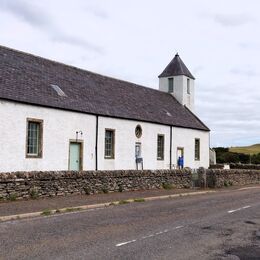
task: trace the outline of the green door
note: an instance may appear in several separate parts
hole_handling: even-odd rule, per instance
[[[80,159],[81,144],[79,143],[70,143],[69,167],[69,170],[78,171],[82,170],[81,169],[81,157]]]

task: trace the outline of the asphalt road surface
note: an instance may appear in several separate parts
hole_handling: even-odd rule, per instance
[[[0,259],[193,259],[260,259],[260,187],[233,191],[224,191],[211,194],[160,200],[155,201],[134,203],[99,209],[38,218],[0,223]]]

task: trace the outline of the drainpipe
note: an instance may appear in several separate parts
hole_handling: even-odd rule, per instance
[[[96,115],[96,135],[95,150],[95,169],[97,172],[98,168],[98,126],[99,120],[98,122],[99,118],[99,117],[100,116]]]
[[[170,126],[170,169],[172,169],[172,126]]]

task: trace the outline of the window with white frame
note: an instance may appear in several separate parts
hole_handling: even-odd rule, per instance
[[[200,159],[200,139],[196,138],[195,141],[195,160],[199,161]]]
[[[29,158],[38,158],[42,157],[42,142],[43,126],[43,122],[42,120],[34,119],[27,119],[27,134],[26,153],[26,157]]]
[[[164,160],[164,135],[158,135],[157,138],[157,160]]]
[[[110,129],[106,129],[105,132],[105,158],[108,159],[114,159],[114,153],[115,137],[115,130]]]

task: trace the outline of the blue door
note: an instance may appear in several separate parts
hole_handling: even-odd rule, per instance
[[[81,158],[80,154],[81,150],[81,143],[70,143],[70,147],[69,162],[69,170],[76,171],[80,171],[81,169]]]

